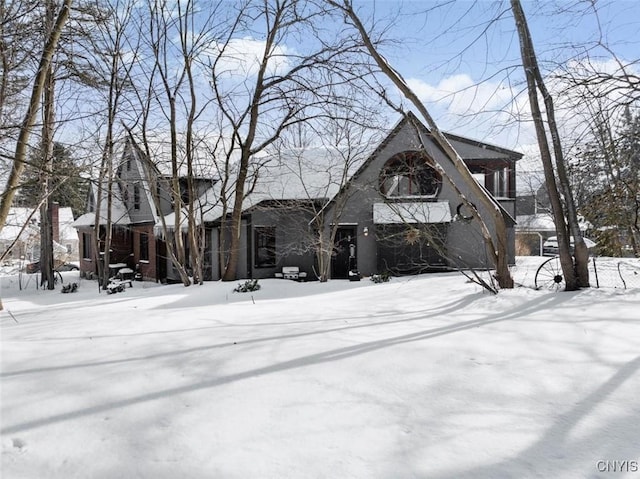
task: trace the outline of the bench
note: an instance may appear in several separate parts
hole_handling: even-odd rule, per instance
[[[132,280],[120,280],[113,278],[111,278],[106,290],[108,294],[114,294],[112,293],[122,292],[125,290],[125,286],[133,287]]]
[[[111,294],[119,292],[123,292],[126,286],[133,287],[134,271],[129,268],[125,267],[120,269],[115,276],[109,278],[109,283],[107,286],[107,293]]]
[[[307,274],[306,272],[300,272],[299,267],[295,266],[286,266],[282,268],[282,272],[275,273],[275,278],[291,279],[290,280],[302,281],[306,280]]]

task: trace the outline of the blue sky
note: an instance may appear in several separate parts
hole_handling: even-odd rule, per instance
[[[517,121],[513,113],[526,112],[527,104],[520,61],[519,44],[508,0],[498,1],[480,0],[430,1],[356,0],[359,15],[370,25],[376,21],[381,25],[393,24],[385,36],[398,42],[383,49],[387,59],[404,77],[424,101],[443,129],[530,153],[536,140],[531,125]],[[640,49],[640,1],[635,0],[573,1],[522,1],[541,67],[547,72],[554,71],[569,60],[584,56],[587,51],[590,58],[606,67],[612,54],[597,45],[604,42],[618,58],[628,61],[637,60]],[[567,130],[576,131],[569,114],[566,126]],[[511,108],[511,113],[499,112]]]

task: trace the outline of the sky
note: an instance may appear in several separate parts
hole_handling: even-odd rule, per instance
[[[521,151],[530,157],[536,155],[535,134],[531,124],[516,121],[517,115],[529,111],[524,87],[518,40],[508,1],[426,1],[361,1],[356,3],[360,16],[379,26],[393,24],[386,32],[387,37],[395,41],[386,46],[383,53],[425,103],[442,129]],[[640,48],[640,2],[632,0],[587,1],[568,1],[522,2],[540,65],[545,73],[553,72],[572,59],[590,57],[592,62],[609,71],[614,67],[611,61],[613,54],[623,61],[637,61]],[[574,135],[580,120],[576,113],[559,111],[559,116],[567,135]],[[548,86],[553,93],[556,84],[550,79]],[[556,105],[561,108],[563,98],[556,98]],[[598,43],[606,44],[611,51],[604,50]],[[538,168],[535,161],[526,168]],[[639,72],[637,63],[634,71]]]

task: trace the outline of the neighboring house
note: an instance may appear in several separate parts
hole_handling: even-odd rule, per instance
[[[529,194],[518,196],[516,200],[516,246],[517,254],[522,256],[533,255],[542,255],[543,244],[546,239],[556,234],[546,187],[542,185],[535,191]]]
[[[146,156],[128,140],[119,145],[116,155],[118,162],[114,180],[110,185],[105,180],[100,188],[95,183],[90,186],[87,198],[86,212],[76,220],[74,224],[80,238],[80,273],[86,277],[92,277],[97,274],[96,258],[103,256],[106,236],[106,224],[111,224],[110,264],[114,270],[120,267],[126,266],[139,272],[145,280],[160,281],[176,279],[171,273],[171,263],[167,255],[166,243],[161,234],[161,219],[166,216],[171,218],[172,206],[169,191],[171,179],[170,166],[163,162],[157,161],[153,163],[145,160]],[[200,175],[195,180],[199,194],[210,188],[212,181],[209,177],[205,178]],[[99,251],[97,256],[95,250],[95,236],[96,211],[99,211]],[[184,201],[188,201],[185,178],[181,177],[179,183]],[[153,153],[164,160],[168,155],[159,143]],[[100,205],[97,205],[97,197],[101,198]],[[180,168],[180,174],[184,174],[184,168]]]
[[[287,266],[297,266],[311,278],[315,277],[318,228],[335,233],[331,270],[331,278],[347,278],[353,269],[366,276],[387,271],[398,275],[460,267],[491,267],[477,221],[469,221],[469,213],[462,205],[460,192],[479,208],[485,218],[491,217],[444,155],[426,128],[422,127],[421,139],[408,119],[402,119],[380,143],[369,145],[368,153],[350,158],[347,152],[325,148],[289,149],[260,158],[261,169],[251,172],[252,191],[243,205],[238,278],[270,278]],[[118,248],[112,246],[113,262],[140,269],[146,279],[164,281],[178,280],[167,257],[160,226],[162,217],[168,226],[175,223],[168,199],[156,209],[149,193],[159,186],[149,185],[147,178],[165,178],[159,170],[155,170],[140,152],[128,145],[123,153],[117,176],[112,213]],[[515,261],[515,172],[520,153],[449,134],[448,139],[466,163],[474,176],[491,194],[507,223],[510,261]],[[205,278],[220,280],[227,239],[218,183],[215,177],[202,175],[197,179],[200,195],[196,200],[199,222],[206,232]],[[86,273],[95,271],[90,249],[95,219],[90,199],[87,212],[75,223],[83,238],[81,270]],[[455,183],[455,188],[430,165],[442,166]],[[489,230],[494,234],[495,225],[488,221]],[[89,194],[95,199],[95,188]]]
[[[517,212],[516,219],[516,246],[517,254],[525,256],[530,255],[543,255],[543,244],[548,239],[556,236],[556,230],[546,186],[542,185],[533,194],[517,196],[516,207]],[[583,217],[578,217],[580,228],[583,234],[592,227]]]
[[[39,261],[40,255],[40,211],[27,207],[11,207],[5,225],[0,233],[0,254],[4,254],[14,241],[18,238],[11,250],[5,258],[7,260],[14,260],[21,259],[27,262]],[[79,241],[77,233],[73,226],[74,219],[71,207],[61,207],[56,203],[52,203],[52,222],[54,246],[54,256],[62,261],[75,260],[78,256]]]

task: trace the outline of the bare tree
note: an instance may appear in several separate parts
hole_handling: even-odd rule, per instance
[[[40,262],[41,284],[51,290],[55,288],[54,283],[53,231],[51,206],[49,200],[50,178],[53,172],[53,137],[55,125],[55,79],[54,70],[51,61],[46,70],[42,102],[42,131],[41,146],[42,160],[40,172],[40,182],[42,189],[42,196],[45,200],[40,209]],[[50,36],[55,20],[55,5],[51,0],[47,0],[45,7],[45,33]]]
[[[342,54],[352,48],[350,42],[345,43],[333,33],[316,27],[329,17],[325,3],[304,2],[292,0],[277,2],[247,2],[240,5],[231,28],[223,41],[218,42],[211,64],[211,83],[219,113],[219,125],[228,138],[224,145],[225,153],[221,167],[222,230],[221,241],[223,280],[236,280],[243,205],[254,184],[252,180],[259,170],[261,153],[291,126],[308,120],[319,113],[314,108],[327,102],[327,93],[335,67]],[[296,40],[301,51],[289,54],[283,47],[284,39]],[[242,40],[243,35],[256,30],[263,31],[264,41]],[[243,57],[244,42],[256,52],[255,58]],[[246,71],[237,71],[244,67]]]
[[[281,195],[271,200],[286,212],[291,206],[291,195],[295,196],[294,208],[306,212],[310,220],[305,225],[296,225],[295,231],[290,231],[288,236],[296,239],[283,254],[314,252],[316,259],[316,276],[322,283],[330,279],[332,258],[335,252],[335,240],[346,205],[358,190],[350,181],[353,175],[372,152],[372,146],[380,143],[385,119],[378,105],[366,98],[358,85],[351,83],[345,86],[345,91],[317,109],[323,113],[304,123],[300,123],[283,134],[270,150],[275,165],[267,164],[265,174],[270,177],[266,182],[271,190]],[[376,192],[378,185],[369,185]]]
[[[206,51],[219,35],[218,31],[227,28],[224,23],[227,19],[220,11],[222,3],[201,4],[191,1],[174,3],[149,1],[146,5],[146,11],[140,21],[140,34],[145,40],[151,62],[146,64],[146,92],[139,88],[138,93],[143,112],[139,127],[142,139],[139,143],[142,149],[152,197],[159,212],[156,185],[167,191],[171,197],[173,224],[168,224],[166,219],[161,213],[158,219],[166,240],[167,252],[184,285],[190,285],[192,275],[194,282],[201,283],[203,278],[204,229],[198,219],[202,212],[198,204],[199,189],[196,177],[202,175],[203,157],[197,152],[203,149],[202,141],[206,134],[199,131],[200,126],[209,123],[203,117],[212,103],[204,94],[207,85],[199,79],[205,74],[203,63]],[[151,145],[160,130],[168,131],[168,161],[171,171],[168,177],[158,170],[158,164],[164,160],[155,156]]]
[[[640,255],[640,117],[628,107],[622,118],[616,121],[610,117],[608,109],[593,112],[591,139],[582,144],[576,153],[570,169],[578,205],[586,219],[592,226],[594,237],[597,241],[600,254],[611,256],[621,256],[630,252],[636,257]]]
[[[40,2],[33,0],[8,0],[0,3],[0,163],[3,169],[12,161],[23,111],[26,107],[21,94],[28,88],[33,75],[31,70],[33,54],[36,50],[36,46],[41,49],[40,41],[42,34],[38,32],[36,18],[40,13]]]
[[[552,97],[546,87],[541,74],[526,19],[519,0],[511,0],[512,11],[515,19],[520,41],[522,59],[528,86],[529,102],[536,130],[539,148],[545,173],[545,181],[550,200],[558,241],[558,249],[567,291],[589,286],[588,258],[589,254],[580,229],[572,191],[566,169],[560,137],[558,131]],[[538,92],[543,96],[545,107],[547,123],[552,141],[555,166],[565,201],[566,217],[556,181],[552,156],[538,99]],[[574,236],[575,262],[571,255],[570,246],[570,234]]]
[[[476,206],[458,189],[462,199],[480,224],[482,235],[492,262],[495,266],[498,284],[502,288],[513,288],[514,284],[509,268],[508,259],[507,229],[503,213],[498,204],[490,196],[473,178],[469,170],[462,159],[438,127],[425,106],[402,77],[377,50],[366,28],[356,13],[350,0],[329,0],[328,3],[341,10],[344,14],[346,19],[358,32],[366,49],[377,66],[415,107],[424,119],[438,145],[443,149],[447,158],[488,212],[488,218],[482,218]],[[487,219],[492,222],[497,232],[493,238],[487,225]],[[421,135],[420,129],[416,126],[419,135]],[[441,171],[448,177],[446,171]],[[456,185],[452,180],[451,185]]]
[[[72,0],[65,0],[58,12],[53,28],[48,36],[40,56],[39,66],[34,80],[29,103],[20,128],[11,169],[5,188],[5,192],[0,199],[0,232],[4,225],[19,182],[20,177],[25,167],[29,138],[37,118],[38,110],[40,106],[42,93],[45,87],[47,75],[52,58],[55,52],[64,26],[69,16]]]

